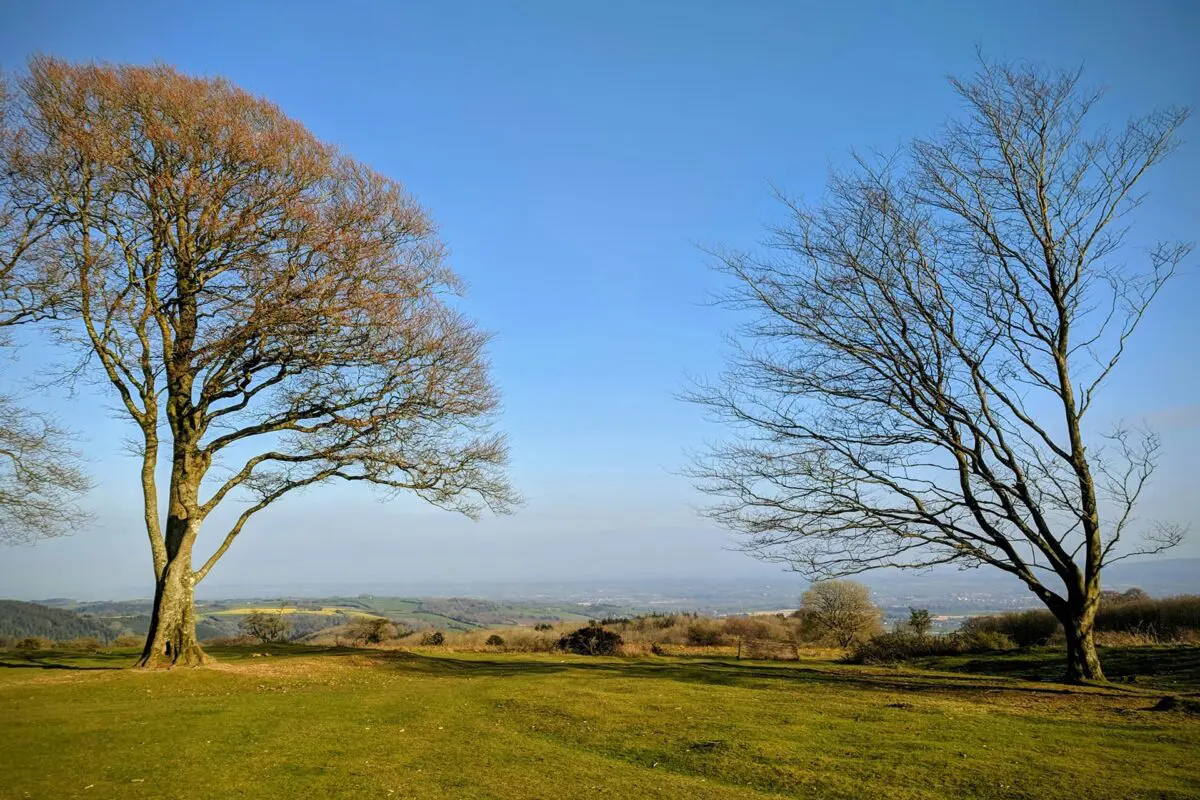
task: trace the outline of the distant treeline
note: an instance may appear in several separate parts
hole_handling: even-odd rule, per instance
[[[58,608],[54,608],[35,603],[0,599],[0,636],[16,638],[43,637],[53,640],[66,640],[84,637],[92,637],[106,642],[123,633],[122,626],[112,622]]]

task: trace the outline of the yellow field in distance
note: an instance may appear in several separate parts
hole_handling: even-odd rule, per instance
[[[333,615],[341,613],[348,616],[377,617],[381,615],[363,611],[359,609],[332,607],[323,607],[319,609],[288,607],[245,607],[221,610],[209,612],[210,616],[233,615],[242,616],[254,613],[273,614],[294,614]]]

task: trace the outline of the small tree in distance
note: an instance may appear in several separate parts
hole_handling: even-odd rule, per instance
[[[849,647],[858,642],[864,641],[881,632],[883,613],[872,601],[869,588],[860,583],[844,580],[830,580],[813,584],[801,597],[801,606],[796,615],[806,620],[824,636],[842,647]]]
[[[358,616],[350,623],[349,630],[352,639],[358,643],[379,644],[390,637],[392,626],[391,622],[385,618],[369,616]]]
[[[932,628],[933,621],[930,613],[928,609],[910,607],[910,614],[907,624],[908,628],[914,633],[919,636],[924,636],[928,634]]]
[[[239,625],[240,629],[247,635],[257,638],[263,643],[277,642],[285,638],[290,629],[290,625],[281,612],[273,614],[260,611],[254,611],[243,618]]]

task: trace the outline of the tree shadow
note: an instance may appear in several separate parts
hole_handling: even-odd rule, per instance
[[[393,651],[377,655],[395,669],[430,676],[509,677],[560,673],[574,670],[630,678],[651,678],[712,685],[758,688],[783,684],[841,686],[879,691],[951,694],[1003,694],[1033,696],[1087,694],[1094,697],[1128,697],[1132,692],[1119,686],[1083,689],[1066,684],[1030,685],[1008,677],[917,673],[826,664],[815,666],[789,664],[773,665],[720,660],[624,661],[571,659],[560,662],[484,659],[437,656],[401,651]]]
[[[1191,645],[1168,645],[1150,646],[1100,647],[1100,657],[1106,677],[1115,683],[1150,688],[1166,688],[1188,692],[1200,692],[1200,647]],[[918,659],[914,663],[924,668],[985,676],[989,675],[1036,681],[1057,681],[1062,675],[1061,652],[1048,648],[1023,652],[982,657],[963,657]]]
[[[126,665],[87,665],[58,663],[37,658],[30,658],[21,660],[0,659],[0,668],[11,669],[31,669],[77,671],[107,671],[124,669]]]

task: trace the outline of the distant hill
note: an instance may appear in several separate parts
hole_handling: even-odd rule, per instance
[[[94,617],[35,603],[0,599],[0,634],[17,638],[40,636],[55,640],[65,640],[81,637],[93,637],[106,641],[121,633],[119,627]]]

